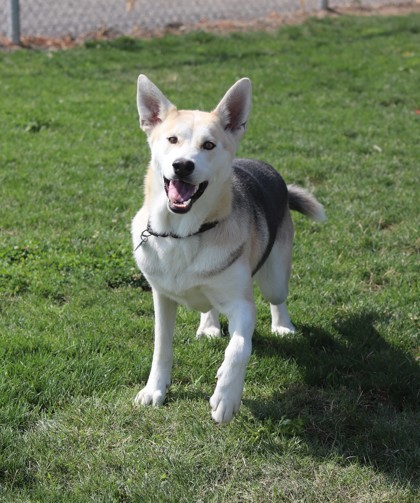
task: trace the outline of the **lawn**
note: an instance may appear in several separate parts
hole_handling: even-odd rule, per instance
[[[282,28],[276,34],[250,33],[221,36],[199,33],[141,41],[124,38],[60,52],[22,50],[0,53],[1,118],[0,125],[0,502],[168,501],[413,502],[419,500],[420,433],[419,394],[419,201],[420,15],[406,17],[311,20],[300,26]],[[229,335],[219,340],[194,340],[199,314],[180,308],[178,315],[173,382],[163,408],[133,408],[132,400],[147,378],[153,353],[153,314],[150,291],[133,263],[129,223],[141,204],[143,177],[149,157],[146,139],[139,129],[135,100],[136,77],[144,72],[181,108],[212,109],[235,79],[248,75],[253,82],[253,111],[239,154],[273,163],[286,180],[309,188],[325,206],[329,221],[318,225],[294,214],[296,232],[289,309],[298,333],[281,338],[270,334],[269,309],[256,291],[258,318],[241,410],[231,424],[221,427],[212,423],[208,402]]]

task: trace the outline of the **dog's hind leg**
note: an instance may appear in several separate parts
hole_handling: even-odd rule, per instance
[[[212,338],[216,338],[221,337],[221,332],[219,319],[217,310],[213,309],[205,313],[201,313],[200,324],[197,330],[196,335],[197,338],[203,337]]]
[[[271,329],[272,333],[279,335],[284,335],[295,332],[295,328],[290,319],[285,301],[284,303],[277,305],[270,304],[270,307],[272,319]]]
[[[282,335],[296,331],[289,317],[286,305],[286,300],[288,292],[288,285],[291,272],[293,237],[293,226],[289,212],[287,212],[269,256],[264,264],[254,277],[264,298],[270,303],[271,314],[272,318],[271,331],[279,335]]]

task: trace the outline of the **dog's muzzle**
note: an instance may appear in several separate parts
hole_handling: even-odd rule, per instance
[[[204,192],[208,184],[206,181],[196,185],[192,184],[181,179],[172,179],[170,180],[164,177],[164,186],[168,201],[168,206],[171,211],[175,213],[187,213],[191,208],[194,202],[199,199]]]

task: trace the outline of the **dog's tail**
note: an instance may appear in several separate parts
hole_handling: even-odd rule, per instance
[[[291,210],[297,211],[303,214],[311,219],[318,221],[325,221],[326,217],[323,206],[316,200],[314,196],[304,189],[298,186],[292,184],[287,186],[289,194],[289,206]]]

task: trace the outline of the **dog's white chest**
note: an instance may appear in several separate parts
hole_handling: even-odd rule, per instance
[[[206,282],[199,273],[205,266],[206,259],[202,250],[200,250],[198,240],[188,238],[188,243],[170,238],[152,237],[135,252],[135,258],[140,269],[149,282],[151,286],[172,299],[191,308],[204,312],[211,308],[211,302],[206,293]]]

